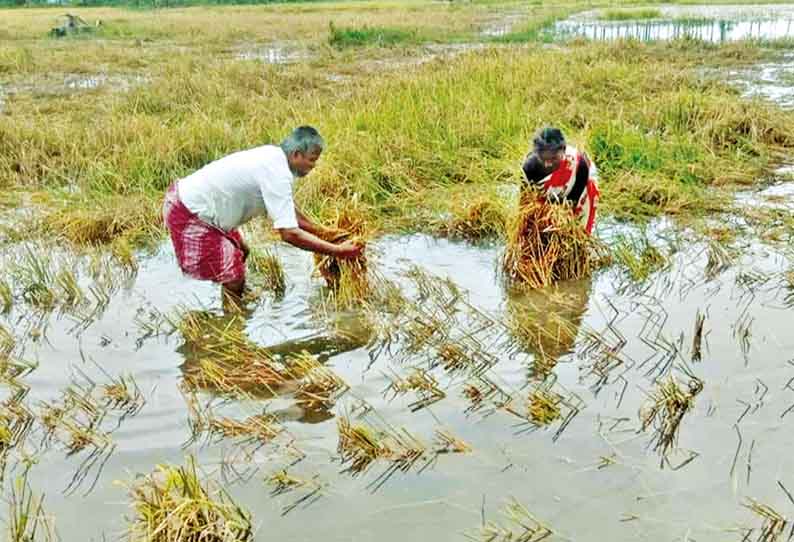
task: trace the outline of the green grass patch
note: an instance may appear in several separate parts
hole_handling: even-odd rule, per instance
[[[661,18],[662,14],[660,10],[656,8],[643,8],[641,9],[607,9],[601,12],[599,16],[599,20],[612,21],[640,20],[649,19],[654,19]]]
[[[329,32],[328,43],[333,47],[340,49],[369,46],[380,47],[388,47],[403,44],[414,43],[418,41],[418,33],[414,30],[406,30],[397,28],[364,26],[359,28],[349,27],[337,27],[332,21],[329,25]]]

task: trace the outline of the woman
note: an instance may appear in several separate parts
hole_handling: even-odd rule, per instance
[[[553,203],[570,205],[574,215],[580,217],[588,234],[592,233],[596,216],[596,207],[599,194],[597,183],[597,169],[584,152],[579,151],[574,147],[567,145],[563,134],[558,128],[546,127],[539,131],[533,142],[533,150],[527,157],[523,166],[526,181],[522,189],[522,201],[532,192],[528,189],[539,190],[543,198]]]

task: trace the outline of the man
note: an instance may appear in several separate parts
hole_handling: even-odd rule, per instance
[[[302,126],[295,129],[279,146],[266,145],[234,153],[210,163],[192,174],[173,183],[167,192],[163,209],[163,216],[174,246],[178,264],[186,275],[201,280],[210,280],[221,284],[223,296],[239,302],[245,286],[245,263],[249,250],[237,228],[252,218],[267,214],[283,240],[299,248],[344,259],[360,257],[363,247],[349,242],[335,244],[324,241],[317,236],[323,229],[310,221],[294,206],[292,189],[294,178],[306,176],[315,166],[324,148],[324,141],[315,128]]]
[[[552,203],[565,204],[569,205],[574,215],[580,217],[588,234],[592,233],[596,218],[596,208],[599,195],[597,170],[595,165],[586,154],[567,144],[561,131],[554,127],[546,127],[539,131],[533,141],[532,151],[527,157],[522,168],[525,176],[521,197],[526,198],[532,193],[531,189],[539,190],[543,198]]]

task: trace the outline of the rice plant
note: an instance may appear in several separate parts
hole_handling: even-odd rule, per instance
[[[133,513],[126,539],[132,542],[168,542],[198,540],[216,542],[247,542],[253,539],[253,527],[250,513],[232,500],[228,493],[210,481],[202,482],[198,474],[195,460],[192,456],[187,458],[185,466],[158,465],[156,471],[127,485]]]
[[[276,254],[269,250],[262,251],[252,248],[247,261],[252,271],[261,276],[266,290],[271,292],[278,298],[282,298],[286,290],[286,276],[282,265]]]
[[[53,518],[46,515],[43,506],[44,496],[35,495],[28,481],[26,473],[14,480],[10,498],[8,504],[7,527],[8,525],[7,538],[8,542],[48,542],[57,539],[54,527]]]

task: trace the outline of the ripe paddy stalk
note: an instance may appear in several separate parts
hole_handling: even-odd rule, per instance
[[[26,473],[14,480],[9,504],[7,541],[12,542],[32,542],[40,540],[55,540],[51,519],[46,516],[43,507],[43,496],[36,496],[30,487]]]
[[[579,220],[573,216],[568,208],[543,202],[530,198],[524,198],[522,205],[508,229],[508,236],[502,264],[506,277],[517,284],[533,289],[544,287],[561,280],[579,279],[588,276],[599,266],[596,242],[585,232]]]
[[[758,542],[776,542],[781,540],[788,524],[788,520],[768,505],[760,503],[754,499],[748,498],[746,503],[742,504],[761,518],[763,522],[758,536],[755,540]]]
[[[0,313],[8,313],[13,306],[14,302],[13,292],[5,280],[0,279]]]
[[[340,417],[337,424],[339,436],[338,451],[344,462],[350,462],[350,466],[346,469],[355,475],[363,472],[377,459],[390,455],[392,451],[383,441],[383,435],[363,425],[352,425],[346,417]]]
[[[198,475],[194,457],[189,457],[185,466],[181,467],[162,465],[153,473],[127,486],[135,514],[128,534],[130,541],[167,542],[194,540],[210,540],[220,542],[247,542],[253,539],[253,529],[250,513],[237,505],[224,490],[216,487],[210,482],[202,483]]]
[[[648,238],[642,237],[638,239],[633,239],[624,237],[618,240],[613,249],[613,254],[616,261],[625,267],[630,277],[635,281],[640,282],[645,280],[654,272],[663,267],[666,262],[665,258],[661,252],[649,242]]]
[[[315,265],[318,272],[325,280],[328,287],[333,291],[335,301],[341,306],[350,306],[362,302],[370,295],[370,279],[368,274],[367,257],[363,252],[357,259],[345,260],[326,255],[315,254]],[[373,234],[362,213],[355,209],[346,209],[339,212],[335,218],[332,227],[319,235],[323,240],[336,244],[349,241],[364,246]]]
[[[269,250],[265,250],[261,252],[253,248],[249,256],[248,262],[252,270],[262,276],[265,289],[273,293],[277,297],[282,297],[286,289],[286,276],[282,265],[275,253]]]

